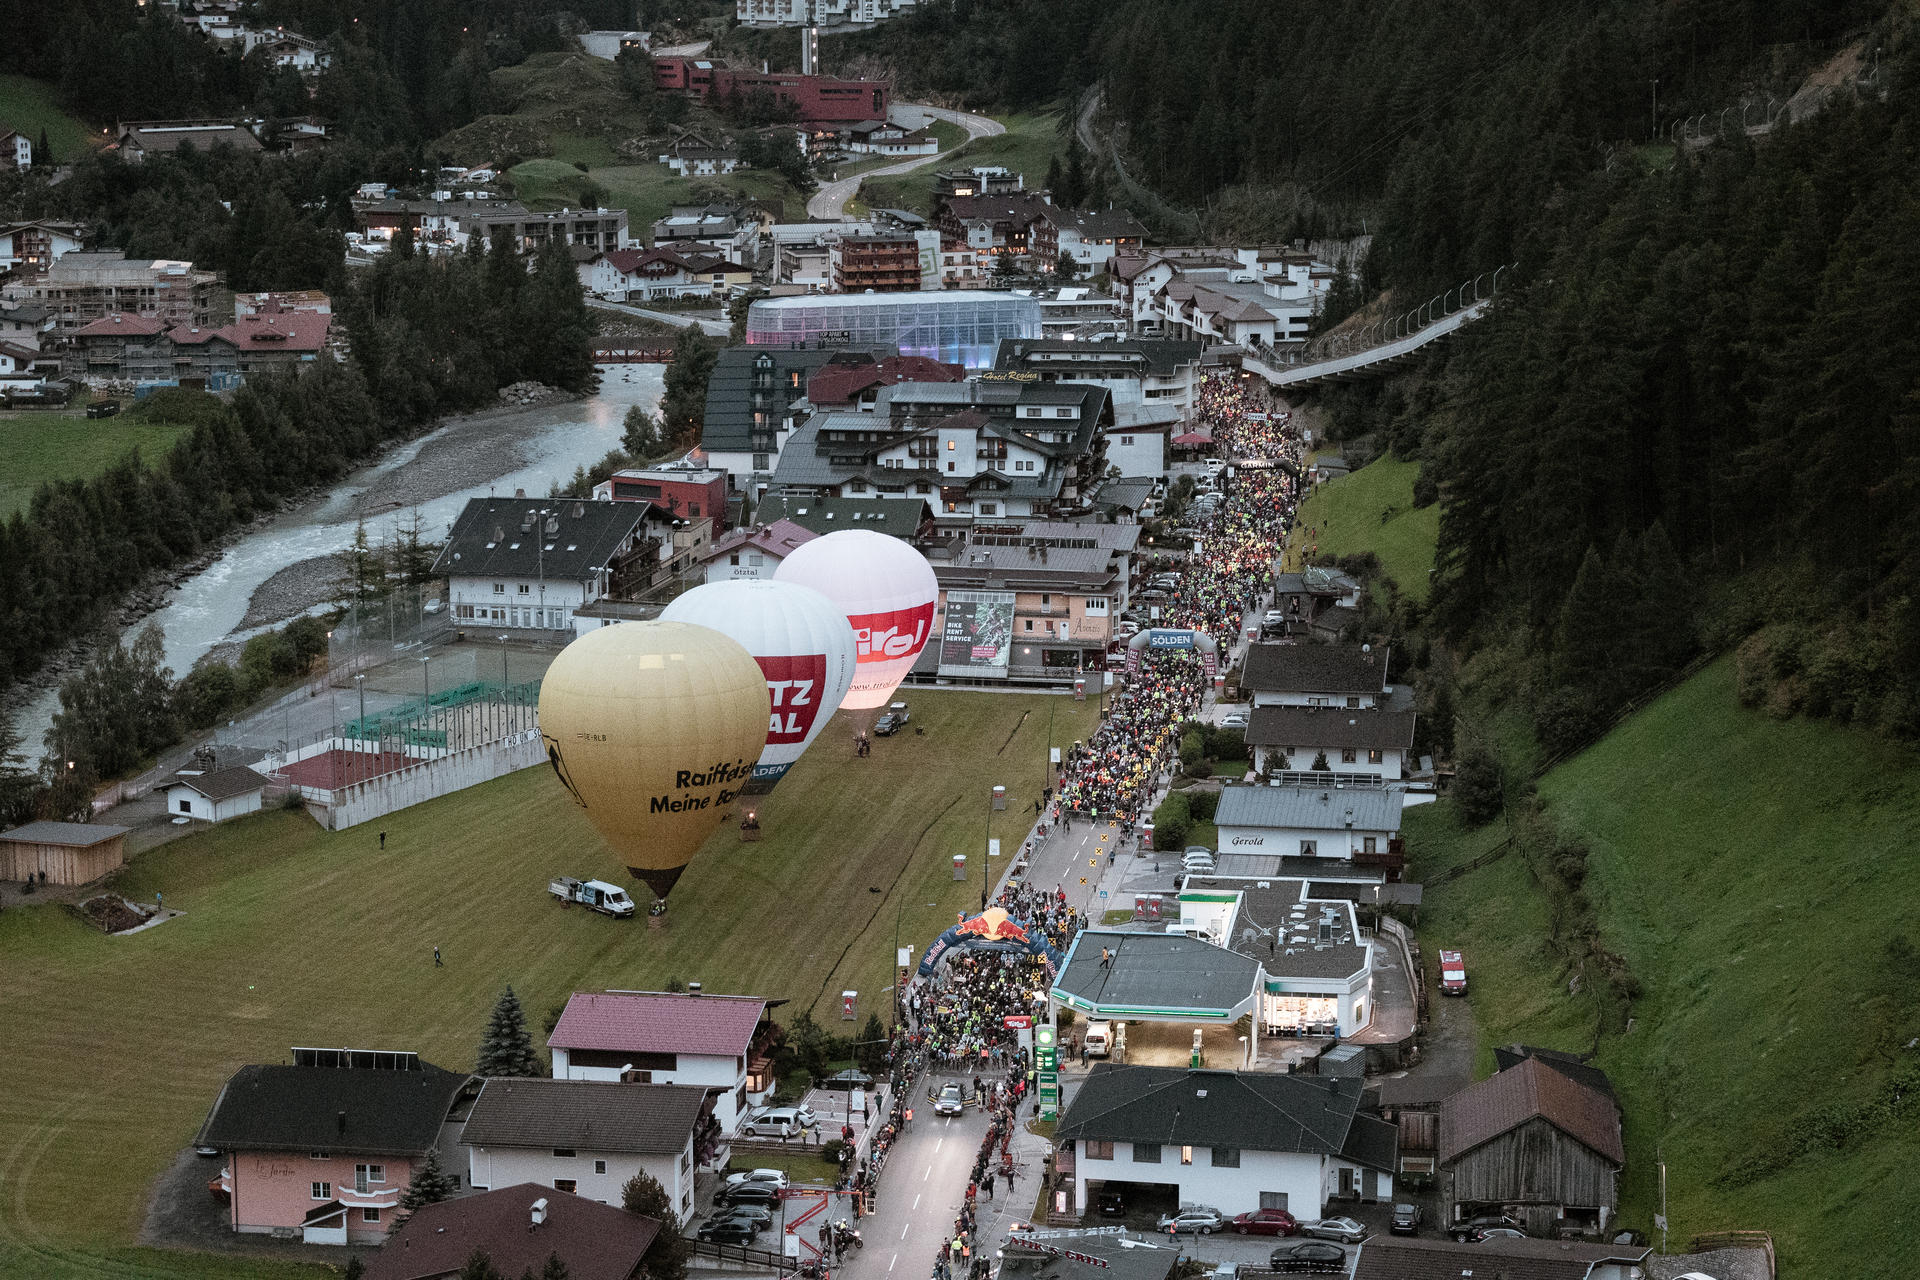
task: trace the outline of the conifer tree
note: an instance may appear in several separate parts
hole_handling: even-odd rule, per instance
[[[417,1209],[451,1198],[457,1188],[451,1176],[446,1173],[440,1164],[437,1150],[429,1149],[425,1159],[398,1203],[401,1215],[398,1221],[403,1225]]]
[[[499,998],[491,1014],[477,1058],[475,1074],[485,1077],[539,1077],[542,1073],[541,1063],[533,1047],[522,1005],[509,985]]]

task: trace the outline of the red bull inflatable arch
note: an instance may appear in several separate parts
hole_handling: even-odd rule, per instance
[[[1127,670],[1130,676],[1136,674],[1145,651],[1166,652],[1199,649],[1207,678],[1211,681],[1218,673],[1217,645],[1211,636],[1195,630],[1175,628],[1152,628],[1136,634],[1128,645]]]
[[[1063,957],[1047,940],[1043,930],[1014,921],[1003,908],[994,907],[979,915],[963,920],[943,933],[929,948],[919,963],[917,973],[921,978],[930,977],[947,952],[955,948],[985,949],[1006,952],[1024,951],[1031,955],[1046,958],[1050,972],[1057,972]]]

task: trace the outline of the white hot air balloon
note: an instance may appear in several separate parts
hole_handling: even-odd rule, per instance
[[[870,530],[840,530],[803,544],[786,557],[775,573],[775,580],[812,587],[833,602],[847,618],[855,635],[858,668],[850,689],[840,706],[851,711],[884,707],[921,654],[930,633],[939,590],[933,569],[919,552],[901,540]]]
[[[661,620],[701,625],[731,637],[750,653],[765,673],[770,703],[770,721],[766,744],[744,794],[767,794],[818,735],[839,706],[856,674],[855,638],[846,616],[820,592],[794,583],[769,580],[741,580],[706,584],[679,596],[662,612]]]

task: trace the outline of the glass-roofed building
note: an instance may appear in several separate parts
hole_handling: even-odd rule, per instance
[[[750,306],[747,324],[747,344],[761,346],[815,347],[887,345],[906,355],[922,356],[976,370],[992,368],[998,343],[1005,338],[1037,338],[1041,332],[1040,305],[1035,299],[1004,292],[958,290],[899,293],[813,295],[759,300]]]

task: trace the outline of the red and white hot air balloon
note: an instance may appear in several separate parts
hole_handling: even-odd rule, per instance
[[[851,710],[883,708],[920,656],[929,636],[939,592],[934,570],[920,553],[901,540],[870,530],[840,530],[801,545],[780,564],[774,579],[814,588],[839,607],[851,625],[856,641],[857,673],[840,707]]]
[[[744,794],[767,794],[818,735],[839,706],[855,676],[855,637],[846,616],[820,592],[799,584],[770,580],[740,580],[705,584],[678,597],[664,609],[660,619],[708,627],[734,639],[752,655],[766,676],[770,705],[770,724],[766,742]]]

